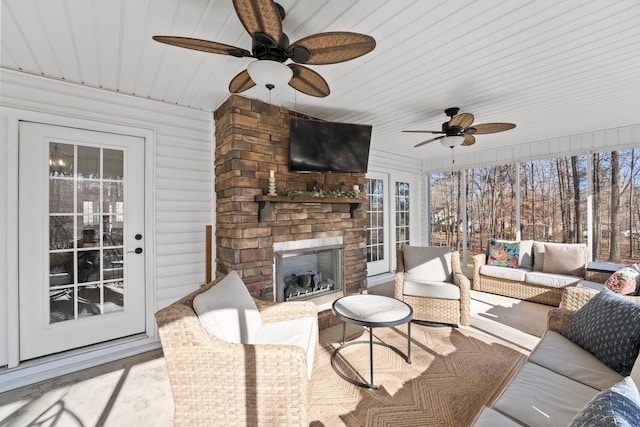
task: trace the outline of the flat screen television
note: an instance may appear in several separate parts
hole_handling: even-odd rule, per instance
[[[368,165],[372,125],[333,122],[303,119],[292,119],[290,123],[290,140],[289,167],[290,171],[312,172],[366,173]]]

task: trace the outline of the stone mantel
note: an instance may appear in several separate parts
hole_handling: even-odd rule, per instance
[[[259,221],[263,221],[265,209],[268,209],[270,203],[320,203],[343,204],[349,204],[351,218],[355,218],[356,210],[361,204],[366,202],[366,198],[342,197],[314,197],[292,196],[280,196],[258,195],[254,198],[259,204]]]

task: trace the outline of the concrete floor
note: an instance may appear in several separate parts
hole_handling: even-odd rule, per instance
[[[170,387],[161,349],[28,386],[0,394],[0,427],[46,426],[70,426],[142,426],[167,427],[172,425],[173,405]],[[472,291],[472,325],[470,329],[496,336],[529,350],[533,348],[546,328],[546,313],[550,307],[485,293]],[[388,295],[391,291],[389,285],[381,285],[371,289],[371,293]],[[336,333],[330,328],[320,333]]]

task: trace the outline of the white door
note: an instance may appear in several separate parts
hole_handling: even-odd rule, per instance
[[[366,178],[367,216],[367,274],[370,276],[391,271],[390,252],[389,225],[388,192],[388,175],[372,172],[368,172]]]
[[[145,332],[144,209],[144,139],[137,137],[24,122],[19,127],[19,263],[20,361]]]

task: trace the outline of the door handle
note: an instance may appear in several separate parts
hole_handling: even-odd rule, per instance
[[[143,249],[139,247],[134,250],[132,251],[127,251],[127,253],[132,253],[141,254],[143,251]]]

